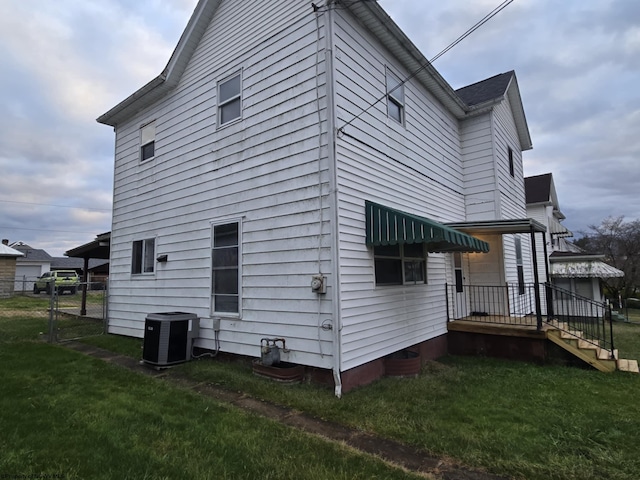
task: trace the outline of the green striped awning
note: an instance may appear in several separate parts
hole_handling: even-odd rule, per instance
[[[408,243],[425,243],[429,252],[474,252],[478,253],[490,251],[488,243],[432,220],[383,206],[369,201],[365,201],[366,217],[366,244],[374,246],[379,245],[390,245]]]

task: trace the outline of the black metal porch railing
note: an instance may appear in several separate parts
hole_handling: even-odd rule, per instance
[[[447,321],[463,319],[476,322],[541,327],[543,321],[557,328],[571,332],[579,331],[583,339],[613,353],[614,347],[610,306],[581,296],[550,284],[542,284],[537,289],[535,283],[527,284],[510,284],[489,286],[471,285],[446,285],[447,307]],[[536,292],[540,298],[536,302]]]
[[[545,284],[545,304],[547,308],[546,314],[547,322],[555,320],[566,324],[565,330],[581,332],[581,337],[585,340],[597,345],[613,354],[614,346],[611,306],[579,295],[551,284]]]
[[[487,323],[536,326],[537,322],[536,309],[536,290],[534,284],[512,284],[485,286],[477,285],[447,285],[448,321],[460,319],[472,320]]]

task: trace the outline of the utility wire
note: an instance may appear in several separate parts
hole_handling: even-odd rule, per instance
[[[63,205],[47,204],[27,202],[4,200],[0,200],[0,202],[6,203],[23,204],[27,205],[46,206],[62,208],[76,208],[84,210],[97,211],[111,212],[111,209],[104,209],[88,207],[77,206]]]
[[[395,87],[387,92],[377,100],[370,104],[357,115],[338,129],[338,132],[344,132],[344,128],[351,124],[374,106],[383,100],[389,95],[415,77],[438,59],[486,23],[515,0],[504,0],[500,5],[495,8],[484,17],[465,32],[430,60],[415,71],[402,81],[398,83]]]
[[[0,229],[11,230],[24,230],[31,231],[54,232],[62,233],[83,234],[90,234],[95,235],[95,231],[93,232],[86,232],[74,231],[64,230],[44,229],[26,228],[22,227],[6,226],[1,226],[0,224]]]

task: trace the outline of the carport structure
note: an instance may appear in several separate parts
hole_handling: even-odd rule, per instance
[[[80,258],[84,259],[82,277],[82,299],[80,315],[86,315],[87,283],[88,279],[89,259],[104,259],[109,260],[110,256],[110,246],[111,232],[108,232],[97,235],[95,240],[75,248],[66,251],[65,255],[69,257]]]

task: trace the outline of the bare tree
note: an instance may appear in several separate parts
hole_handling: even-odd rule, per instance
[[[589,253],[596,254],[604,254],[606,262],[625,273],[625,277],[603,279],[603,283],[609,295],[616,297],[628,298],[636,296],[640,288],[640,220],[625,223],[623,215],[618,217],[608,217],[603,220],[600,225],[589,225],[590,232],[584,233],[583,237],[579,239],[574,243]]]

